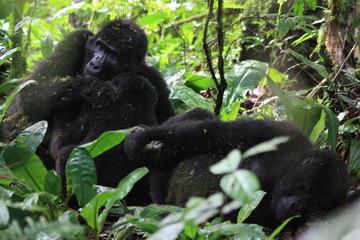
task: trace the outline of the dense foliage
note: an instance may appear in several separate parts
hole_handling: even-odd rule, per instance
[[[360,175],[360,142],[359,135],[360,115],[360,103],[359,38],[360,19],[355,1],[280,0],[276,2],[268,0],[219,1],[165,1],[135,0],[131,1],[97,0],[72,1],[68,0],[0,0],[0,73],[2,104],[0,108],[0,122],[14,95],[33,80],[23,81],[36,64],[51,53],[55,45],[74,29],[85,28],[95,32],[105,23],[118,17],[133,19],[146,30],[149,40],[148,62],[161,70],[171,89],[170,99],[178,114],[197,105],[215,111],[223,120],[228,121],[247,115],[253,118],[265,118],[288,119],[296,123],[318,147],[329,147],[340,153],[353,175],[352,188],[358,184]],[[222,181],[231,181],[232,189],[223,189],[226,194],[215,194],[206,199],[198,198],[190,199],[185,209],[170,206],[165,208],[153,205],[145,207],[128,207],[121,201],[139,179],[148,172],[145,168],[138,169],[120,182],[117,188],[93,187],[96,182],[96,172],[92,158],[121,142],[129,132],[124,130],[104,133],[97,141],[76,148],[70,156],[66,167],[68,179],[68,196],[65,201],[61,201],[61,178],[53,171],[47,171],[35,152],[43,138],[47,127],[47,122],[39,122],[24,131],[9,144],[3,144],[0,157],[0,239],[60,239],[66,237],[73,239],[122,239],[135,234],[153,239],[216,239],[223,235],[237,239],[260,239],[276,237],[282,226],[267,237],[261,226],[242,224],[265,194],[260,191],[257,179],[250,172],[237,170],[240,161],[250,154],[265,151],[279,143],[279,139],[243,153],[233,152],[224,160],[210,169],[213,174],[224,174]],[[224,222],[215,216],[221,215],[241,205],[237,223]],[[82,208],[77,211],[69,209],[68,202],[71,194],[75,194]],[[108,214],[117,216],[116,220],[107,223]],[[169,213],[165,218],[161,217],[165,211]]]

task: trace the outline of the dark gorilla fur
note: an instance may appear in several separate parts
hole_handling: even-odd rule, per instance
[[[9,108],[7,115],[1,127],[3,141],[8,142],[15,138],[21,130],[40,120],[47,120],[49,124],[49,129],[42,144],[37,152],[48,169],[55,168],[57,172],[64,176],[64,169],[66,160],[73,148],[79,145],[96,139],[104,131],[128,128],[141,124],[151,126],[163,121],[175,114],[168,99],[169,91],[164,80],[159,72],[145,63],[148,42],[144,31],[132,21],[116,20],[107,24],[95,35],[85,30],[79,30],[72,33],[59,43],[54,52],[47,58],[38,64],[28,78],[37,80],[37,84],[30,85],[22,90],[16,97]],[[95,163],[98,170],[98,184],[110,186],[116,186],[119,180],[138,166],[126,157],[122,144],[96,158]],[[147,184],[144,180],[137,190],[132,191],[133,196],[128,197],[128,204],[144,204],[149,201]]]
[[[345,198],[348,182],[348,176],[345,165],[334,152],[326,150],[317,150],[299,129],[288,122],[278,122],[271,120],[259,120],[243,119],[230,122],[222,122],[211,113],[206,110],[197,108],[182,115],[171,118],[159,126],[146,129],[138,129],[128,136],[125,142],[125,151],[133,160],[151,169],[150,183],[152,199],[157,203],[178,205],[183,206],[191,196],[200,196],[205,197],[220,190],[219,185],[220,176],[213,175],[208,171],[209,167],[223,158],[233,149],[239,149],[243,152],[260,143],[279,136],[289,136],[289,141],[279,145],[278,150],[259,154],[245,159],[242,163],[241,168],[248,169],[256,174],[260,181],[262,190],[268,193],[247,221],[260,224],[269,225],[277,224],[277,220],[282,221],[291,216],[298,214],[306,217],[316,213],[323,213],[338,206],[340,201]]]

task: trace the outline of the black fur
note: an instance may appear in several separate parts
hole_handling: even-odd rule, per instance
[[[17,136],[19,132],[37,121],[44,120],[49,121],[49,130],[42,144],[37,152],[43,160],[47,168],[55,168],[59,174],[64,175],[64,168],[66,160],[73,148],[79,145],[96,139],[103,131],[128,128],[141,124],[152,126],[175,114],[168,99],[169,91],[164,80],[159,72],[145,63],[145,57],[147,49],[147,38],[143,30],[132,21],[116,20],[107,24],[95,35],[85,30],[76,31],[65,38],[48,58],[38,64],[34,71],[29,75],[29,79],[37,80],[37,84],[25,88],[17,95],[10,107],[2,127],[2,131],[6,141],[10,141]],[[98,170],[98,184],[110,186],[116,186],[119,180],[132,170],[139,166],[129,161],[123,150],[123,145],[121,145],[94,159]],[[143,183],[142,188],[132,191],[140,195],[128,198],[129,204],[143,204],[147,202],[148,189]]]
[[[212,175],[208,170],[210,166],[223,158],[233,149],[239,149],[243,152],[260,143],[279,136],[289,136],[289,141],[279,145],[279,150],[259,154],[248,158],[243,161],[241,167],[251,170],[258,176],[262,189],[268,193],[248,221],[268,225],[276,224],[276,220],[282,221],[288,217],[298,214],[306,216],[316,212],[324,212],[337,206],[341,200],[345,197],[348,183],[348,175],[344,164],[335,153],[327,150],[316,150],[302,132],[291,123],[268,120],[259,120],[243,119],[231,122],[222,122],[209,112],[202,109],[195,109],[184,114],[170,119],[161,125],[135,132],[128,136],[125,142],[125,150],[132,160],[151,168],[150,184],[153,201],[160,203],[173,204],[183,206],[190,196],[206,196],[219,190],[219,176]]]

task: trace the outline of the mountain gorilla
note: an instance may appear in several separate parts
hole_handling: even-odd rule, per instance
[[[115,20],[105,25],[95,36],[90,31],[82,30],[75,31],[64,39],[50,56],[38,64],[34,71],[30,74],[29,79],[36,79],[38,84],[27,87],[21,91],[12,103],[2,127],[2,131],[8,142],[16,137],[19,132],[28,126],[40,120],[47,120],[49,124],[49,130],[42,145],[37,149],[47,168],[55,168],[57,172],[64,176],[64,169],[66,160],[70,153],[77,145],[93,141],[104,131],[128,128],[141,124],[151,126],[161,122],[175,114],[168,99],[169,91],[164,80],[159,72],[145,63],[148,42],[144,31],[132,21],[120,20]],[[95,162],[98,172],[98,184],[110,186],[116,186],[119,180],[139,165],[129,162],[123,150],[122,144],[96,158]],[[128,198],[130,204],[144,204],[151,198],[147,196],[147,183],[142,182],[140,191],[132,191],[133,195],[137,192],[141,194]]]
[[[278,150],[259,154],[248,158],[242,162],[241,167],[253,172],[258,176],[262,189],[268,193],[247,221],[265,225],[277,224],[277,220],[282,221],[291,216],[299,214],[306,217],[319,212],[323,212],[338,206],[339,202],[345,197],[348,183],[348,176],[345,165],[333,152],[326,150],[317,150],[299,129],[288,122],[278,122],[270,120],[260,120],[242,119],[231,122],[223,122],[206,110],[198,108],[184,114],[171,118],[159,126],[146,129],[137,128],[125,139],[125,151],[133,161],[151,168],[150,183],[151,193],[153,201],[161,204],[184,205],[191,196],[200,196],[205,197],[220,190],[219,186],[220,176],[213,175],[208,171],[209,167],[223,158],[233,149],[239,149],[243,152],[260,143],[279,136],[288,136],[289,140],[285,143],[279,145]]]

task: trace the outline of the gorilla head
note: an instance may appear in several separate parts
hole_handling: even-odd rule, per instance
[[[111,21],[102,28],[100,32],[90,38],[87,42],[85,47],[84,70],[84,75],[92,75],[104,80],[109,80],[119,73],[124,72],[134,72],[137,67],[144,63],[144,59],[147,51],[148,41],[144,30],[130,20],[119,20]]]
[[[285,220],[290,217],[296,215],[304,215],[305,218],[307,214],[323,214],[328,210],[338,206],[341,200],[345,199],[347,188],[348,176],[343,163],[335,153],[327,150],[315,150],[308,151],[301,157],[302,161],[294,166],[276,185],[272,193],[271,207],[270,207],[277,219],[281,220]]]

